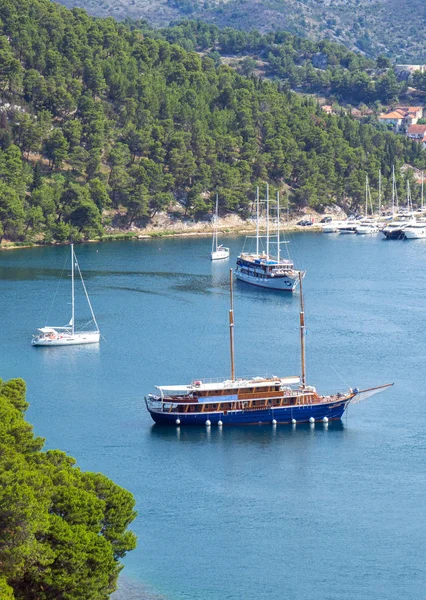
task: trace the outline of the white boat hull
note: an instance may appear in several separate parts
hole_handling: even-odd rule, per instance
[[[289,276],[279,277],[258,277],[248,274],[240,272],[238,268],[235,272],[235,276],[240,280],[253,285],[260,287],[285,291],[291,292],[295,290],[298,282],[298,278],[294,278]]]
[[[360,226],[359,228],[358,226],[356,233],[362,235],[371,234],[375,234],[379,232],[379,228],[378,227]]]
[[[220,260],[224,259],[229,258],[230,252],[229,253],[229,248],[223,248],[212,252],[211,255],[211,260]]]
[[[31,343],[34,346],[65,346],[86,344],[99,343],[100,339],[100,332],[89,332],[85,333],[65,334],[59,336],[55,338],[49,338],[45,336],[40,336],[34,337]]]
[[[404,231],[405,237],[408,239],[422,239],[426,238],[426,228],[424,229],[415,230],[405,229]]]

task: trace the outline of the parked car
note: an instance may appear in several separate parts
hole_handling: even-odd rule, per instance
[[[327,216],[323,217],[320,221],[320,223],[327,223],[332,222],[332,217],[330,216]]]
[[[298,222],[297,221],[297,225],[302,226],[309,226],[313,225],[313,221],[309,219],[303,219]]]

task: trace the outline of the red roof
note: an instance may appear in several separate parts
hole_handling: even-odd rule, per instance
[[[424,136],[426,133],[426,125],[418,124],[413,124],[408,127],[407,132],[408,135],[420,135]]]

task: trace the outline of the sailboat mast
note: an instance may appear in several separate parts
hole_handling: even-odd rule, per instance
[[[75,297],[74,264],[74,252],[73,248],[74,246],[71,242],[71,266],[72,288],[72,312],[71,321],[72,331],[72,335],[74,335],[75,325],[74,323],[75,319]]]
[[[365,197],[365,216],[367,219],[368,215],[368,175],[366,175],[366,180]]]
[[[378,215],[380,215],[381,209],[381,171],[379,168],[379,182],[378,199]]]
[[[266,187],[266,251],[267,257],[269,260],[269,186],[267,182]]]
[[[407,179],[407,209],[408,211],[412,210],[411,207],[411,194],[409,182]]]
[[[277,260],[279,263],[280,259],[280,204],[279,191],[277,191],[277,196],[276,194],[277,202]]]
[[[234,381],[235,379],[235,374],[234,351],[234,321],[233,298],[233,271],[234,270],[230,269],[230,305],[229,316],[230,338],[230,350],[231,372],[231,380]]]
[[[300,329],[301,351],[301,385],[303,389],[306,384],[306,375],[305,352],[305,329],[304,308],[304,304],[302,283],[303,277],[302,272],[299,271],[300,300]]]
[[[213,246],[213,252],[217,251],[218,245],[218,234],[217,230],[218,210],[218,193],[216,193],[216,204],[214,221],[214,225]]]
[[[395,173],[394,166],[393,164],[392,175],[392,217],[394,217],[395,213]]]
[[[256,192],[256,255],[258,258],[259,254],[259,187],[257,187]]]
[[[421,188],[421,210],[423,213],[424,205],[424,193],[423,195],[424,189],[424,173],[422,170]]]

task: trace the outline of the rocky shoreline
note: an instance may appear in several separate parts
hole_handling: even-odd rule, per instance
[[[147,227],[139,227],[133,226],[127,229],[115,227],[107,228],[105,234],[98,238],[84,241],[84,243],[93,243],[128,239],[133,240],[137,239],[141,240],[165,237],[211,236],[215,227],[212,221],[179,220],[170,218],[166,215],[158,215],[160,216]],[[234,214],[217,220],[216,228],[221,236],[232,235],[250,234],[256,232],[256,222],[252,219],[244,220]],[[305,215],[305,218],[313,218],[314,224],[310,226],[300,226],[296,223],[304,217],[299,215],[297,218],[293,218],[287,221],[283,219],[280,223],[281,232],[312,231],[322,231],[319,222],[324,215]],[[0,250],[4,250],[66,244],[61,242],[55,242],[47,243],[42,241],[26,242],[13,242],[5,240],[0,245]],[[260,222],[260,229],[263,233],[266,229],[266,219],[262,218]],[[271,222],[270,227],[271,234],[275,229],[276,225]]]

